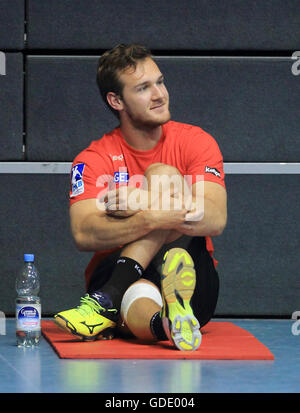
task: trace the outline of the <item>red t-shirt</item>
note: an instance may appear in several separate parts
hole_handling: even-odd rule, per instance
[[[128,144],[122,136],[120,128],[115,129],[98,140],[91,143],[89,147],[76,156],[72,166],[70,196],[70,205],[83,199],[97,199],[107,191],[109,185],[130,184],[131,180],[138,175],[143,176],[146,170],[151,164],[159,162],[176,167],[183,176],[189,176],[192,184],[200,180],[215,182],[225,187],[223,165],[223,158],[217,143],[214,138],[199,127],[172,121],[162,126],[162,135],[159,141],[153,149],[144,151],[135,149]],[[88,282],[92,272],[102,259],[113,250],[96,252],[86,270],[86,281]],[[206,237],[207,248],[212,257],[213,247],[210,237]]]

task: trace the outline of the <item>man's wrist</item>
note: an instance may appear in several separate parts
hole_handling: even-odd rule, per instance
[[[153,230],[157,229],[157,226],[158,222],[154,219],[153,218],[153,214],[151,210],[149,209],[146,209],[139,211],[137,215],[139,216],[145,229],[149,232],[153,231]]]

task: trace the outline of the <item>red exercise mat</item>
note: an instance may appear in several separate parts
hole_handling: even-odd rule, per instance
[[[220,359],[243,360],[273,360],[274,356],[265,345],[255,338],[252,334],[230,322],[210,322],[201,330],[202,334],[202,342],[197,351],[179,351],[168,341],[159,342],[154,344],[150,344],[142,342],[136,339],[123,339],[117,338],[110,340],[87,342],[80,341],[74,336],[65,332],[55,325],[53,321],[42,321],[42,332],[44,336],[50,343],[57,353],[60,358],[69,359],[206,359],[215,360]]]

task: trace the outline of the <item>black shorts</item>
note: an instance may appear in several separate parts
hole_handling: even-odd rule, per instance
[[[193,259],[196,273],[196,286],[191,301],[191,306],[195,316],[198,320],[202,328],[213,316],[217,303],[219,291],[219,278],[212,258],[206,248],[206,242],[204,237],[192,237],[184,236],[179,239],[171,243],[164,246],[153,259],[144,272],[143,278],[147,279],[153,283],[160,289],[160,270],[164,254],[169,249],[176,247],[180,247],[186,249]],[[88,293],[101,290],[108,280],[121,251],[120,249],[104,259],[96,269],[92,275],[88,289]],[[126,279],[121,279],[120,283],[126,283]],[[121,285],[127,289],[130,285]]]

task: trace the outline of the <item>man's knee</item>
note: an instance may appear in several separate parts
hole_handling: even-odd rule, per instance
[[[147,184],[147,188],[156,193],[160,193],[165,195],[165,197],[168,193],[170,197],[175,193],[183,193],[185,189],[186,184],[183,177],[180,172],[176,167],[169,165],[161,163],[156,163],[151,165],[147,168],[145,172],[145,176]]]
[[[121,316],[123,321],[132,333],[137,337],[141,339],[149,340],[154,339],[150,328],[150,321],[154,313],[160,310],[162,306],[162,298],[159,289],[151,282],[145,279],[141,279],[130,286],[126,291],[123,297],[121,305]]]
[[[176,167],[162,163],[153,163],[146,169],[145,174],[146,177],[154,175],[165,175],[169,176],[178,175],[182,176],[180,172]]]
[[[141,299],[149,299],[155,303],[159,306],[162,306],[162,300],[161,295],[159,290],[152,282],[145,279],[140,279],[134,283],[130,285],[130,286],[126,291],[123,296],[121,304],[121,316],[126,324],[128,320],[128,314],[131,307],[136,302]]]

